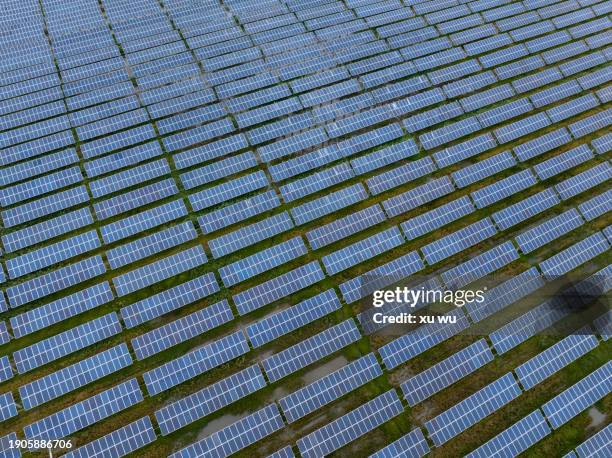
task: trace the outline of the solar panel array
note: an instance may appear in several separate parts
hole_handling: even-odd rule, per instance
[[[7,0],[1,19],[4,42],[0,62],[0,377],[1,456],[20,456],[6,444],[16,438],[74,437],[76,445],[66,456],[123,456],[127,454],[225,456],[242,451],[257,456],[321,456],[356,441],[376,456],[420,456],[450,440],[524,390],[536,393],[547,420],[537,411],[521,419],[512,413],[493,439],[485,426],[478,442],[444,444],[456,455],[514,456],[552,431],[600,398],[605,366],[590,374],[577,368],[584,380],[553,399],[541,389],[544,379],[562,380],[570,363],[600,350],[610,334],[609,314],[601,313],[589,332],[562,337],[539,353],[508,368],[508,353],[570,314],[559,300],[538,301],[539,291],[562,275],[589,278],[576,287],[587,294],[609,290],[610,208],[610,8],[606,0],[423,2],[364,0],[209,1],[202,5],[179,1]],[[397,328],[373,321],[372,310],[361,307],[375,291],[414,281],[442,292],[482,282],[491,285],[483,303],[439,312],[434,323],[386,336]],[[505,376],[437,416],[417,418],[398,400],[398,386],[410,406],[437,401],[439,393],[471,379],[493,360],[512,371],[519,383]],[[431,312],[423,301],[412,307],[394,302],[380,309],[387,314]],[[334,413],[322,423],[292,430],[286,423],[301,425],[318,409]],[[242,412],[220,431],[215,419],[228,412]],[[493,346],[468,336],[482,325]],[[580,456],[602,441],[595,439],[575,448]],[[533,297],[536,307],[518,309]],[[391,429],[371,431],[389,420]],[[210,422],[205,434],[192,434]]]

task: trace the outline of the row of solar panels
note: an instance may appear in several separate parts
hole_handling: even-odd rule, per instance
[[[339,448],[401,413],[404,409],[393,389],[299,440],[297,444],[302,456],[321,456]],[[164,435],[212,412],[264,386],[265,382],[258,366],[252,366],[182,400],[176,402],[155,413]],[[521,391],[512,375],[507,374],[426,423],[431,438],[438,446],[460,433],[520,395]],[[370,354],[280,400],[280,404],[289,423],[379,376],[382,372],[374,356]],[[177,456],[191,456],[192,452],[204,454],[221,446],[225,457],[280,429],[284,424],[276,405],[271,405],[178,452]],[[609,362],[546,403],[542,408],[554,428],[559,427],[610,392],[611,366]],[[516,373],[526,390],[591,350],[598,342],[592,335],[570,335],[517,368]],[[439,390],[449,385],[490,361],[493,357],[483,339],[418,375]],[[490,456],[491,452],[513,447],[513,456],[529,447],[551,432],[539,409],[512,426],[473,452],[470,456]],[[136,449],[156,439],[148,416],[84,447],[95,451],[95,447],[120,438],[124,441],[126,432],[136,432],[139,437],[143,428],[151,431],[141,443],[136,437],[128,443]],[[143,399],[135,382],[127,382],[111,389],[117,391],[113,402],[105,401],[103,418]],[[430,449],[418,428],[373,456],[385,456],[389,453],[410,450],[422,456]],[[62,437],[73,432],[68,426],[57,427],[48,417],[25,429],[28,437]],[[100,408],[101,394],[84,401],[79,407],[95,411]],[[410,387],[413,378],[401,385],[408,399],[414,400]],[[62,412],[63,418],[73,416],[79,411],[74,405]],[[599,440],[597,435],[581,448]],[[236,431],[244,438],[236,441]],[[94,418],[87,421],[100,421]]]
[[[122,344],[20,388],[24,408],[31,408],[129,365],[132,361],[126,346]],[[150,395],[156,394],[249,351],[249,347],[242,333],[238,332],[168,363],[144,374],[144,379]],[[282,399],[280,405],[289,421],[294,421],[320,407],[324,403],[339,397],[382,373],[374,356],[370,355],[292,395]],[[219,397],[224,388],[246,385],[243,396],[264,386],[265,382],[258,365],[244,371],[162,409],[155,414],[164,434],[174,431],[241,397],[235,392],[219,405]],[[262,364],[269,380],[273,382],[322,358],[357,340],[362,337],[351,319],[329,329],[264,360]],[[491,360],[492,355],[483,339],[402,384],[402,389],[411,406],[476,370]],[[598,341],[591,334],[569,336],[515,369],[520,382],[527,390],[595,347]],[[429,325],[408,335],[414,349],[401,348],[404,358],[409,350],[410,356],[399,362],[389,358],[395,344],[407,335],[381,348],[380,353],[386,366],[391,368],[465,329],[469,324],[461,310],[455,310],[446,316],[458,316],[458,323]],[[46,419],[26,428],[26,437],[62,437],[70,432],[57,436],[40,426],[47,420],[50,425],[56,425],[55,421]],[[3,397],[3,417],[8,418],[17,414],[11,393],[6,393]],[[231,316],[231,312],[225,304],[226,310],[215,311],[215,317],[225,314]],[[151,346],[163,346],[163,338],[152,340]],[[600,331],[605,340],[609,337],[609,328]],[[10,376],[12,372],[7,359],[3,363]],[[190,332],[183,326],[173,329],[185,333]],[[596,273],[594,277],[607,278],[605,273]],[[288,325],[284,322],[276,322],[278,327]],[[530,336],[529,330],[523,330],[526,338]],[[556,312],[562,315],[563,308],[557,308]],[[95,405],[97,397],[90,400]],[[142,355],[136,347],[136,355]],[[330,391],[326,398],[325,389]],[[400,353],[396,350],[392,357]],[[30,353],[31,358],[38,356]]]
[[[99,241],[95,232],[90,232],[8,261],[9,274],[12,278],[32,272],[99,247]],[[110,265],[117,264],[112,260],[116,257],[123,258],[122,265],[135,261],[148,254],[174,246],[191,239],[195,238],[195,229],[187,222],[179,229],[168,230],[161,240],[155,235],[132,244],[114,249],[109,254]],[[535,183],[535,177],[528,171],[523,171],[472,193],[478,209],[511,195],[518,190],[522,190]],[[555,186],[564,199],[571,197],[609,178],[609,164],[603,163]],[[584,146],[580,155],[575,149],[535,166],[534,169],[541,179],[563,171],[593,157]],[[382,202],[389,215],[394,216],[412,208],[413,194],[420,193],[420,187]],[[212,189],[211,197],[231,194],[225,190],[231,188],[233,195],[241,192],[235,181]],[[454,188],[450,183],[438,180],[441,186],[436,186],[431,183],[423,186],[436,190],[432,196],[434,198],[447,193]],[[102,233],[107,242],[113,242],[109,232],[126,221],[131,221],[134,217],[102,227]],[[172,184],[171,181],[158,183],[150,186],[158,196],[163,197],[158,188]],[[247,192],[251,190],[252,181],[257,174],[245,175]],[[299,220],[298,208],[310,209],[312,205],[304,204],[292,210],[295,219]],[[11,239],[21,234],[14,234],[3,237],[5,244],[11,251]],[[122,208],[131,208],[126,200],[135,201],[124,195],[118,203],[122,204]],[[149,245],[149,249],[142,253],[137,250],[143,245]],[[445,239],[433,243],[446,245]],[[555,171],[544,174],[543,170],[549,170],[551,167]],[[291,221],[286,220],[283,227],[287,228]],[[478,170],[481,165],[469,166]],[[86,218],[79,218],[84,222],[91,222]],[[425,255],[428,260],[427,252],[429,247],[425,247]],[[460,182],[455,172],[455,182]],[[29,232],[33,228],[28,228],[22,232]],[[319,207],[319,213],[326,208]],[[175,193],[179,191],[172,185]],[[57,195],[63,197],[64,192]],[[41,225],[49,225],[48,221]],[[58,220],[52,221],[57,224]]]

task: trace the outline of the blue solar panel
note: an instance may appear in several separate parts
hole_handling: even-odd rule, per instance
[[[116,313],[113,312],[58,334],[16,351],[13,355],[18,372],[21,374],[51,362],[108,338],[121,332],[122,328]]]
[[[110,374],[118,371],[132,364],[132,360],[126,343],[116,346],[45,376],[35,381],[19,387],[20,396],[24,409],[29,410],[91,383]]]
[[[612,425],[608,425],[585,441],[576,448],[576,452],[580,458],[605,458],[609,451],[610,444],[612,443]]]
[[[384,448],[373,454],[368,458],[420,458],[426,455],[430,450],[429,446],[420,428],[415,428],[409,433],[403,436],[399,439],[393,442]]]
[[[401,228],[408,239],[413,240],[421,236],[446,225],[473,212],[475,209],[469,198],[464,196],[440,206],[434,209],[407,220],[401,224]]]
[[[470,316],[476,322],[480,321],[527,296],[545,284],[541,276],[535,267],[534,267],[498,284],[494,287],[488,289],[484,296],[484,300],[480,303],[473,302],[465,305]]]
[[[215,274],[209,273],[156,294],[155,294],[120,309],[121,315],[128,329],[173,311],[188,304],[195,302],[220,290],[214,275]]]
[[[468,328],[470,324],[465,315],[460,309],[456,309],[444,315],[439,315],[440,319],[431,324],[426,324],[407,334],[394,340],[391,342],[382,346],[379,351],[385,365],[389,369],[393,369],[414,357],[424,352],[464,330]]]
[[[480,209],[499,201],[536,184],[537,180],[533,173],[529,170],[525,170],[500,180],[476,191],[472,192],[472,196],[475,202],[476,206]]]
[[[400,231],[396,226],[354,243],[323,257],[322,261],[328,274],[333,275],[344,270],[399,246],[404,243],[404,239]]]
[[[313,249],[318,249],[371,227],[385,220],[386,218],[380,206],[376,205],[358,211],[320,227],[312,230],[306,233],[309,242]]]
[[[280,200],[274,191],[270,190],[233,204],[225,206],[207,214],[203,217],[197,218],[203,232],[208,234],[233,224],[250,218],[256,215],[279,206]]]
[[[332,373],[280,399],[279,404],[288,422],[292,423],[352,391],[381,375],[382,371],[373,353],[370,353]]]
[[[8,356],[2,356],[4,357],[0,357],[0,382],[3,382],[13,377],[13,370],[9,359]]]
[[[24,432],[27,439],[37,439],[46,440],[61,439],[142,401],[143,396],[136,379],[132,378],[127,381],[70,406],[25,427]]]
[[[124,296],[138,290],[197,267],[207,262],[207,258],[201,244],[194,247],[146,265],[114,278],[113,283],[116,289],[118,296]]]
[[[153,228],[187,215],[187,210],[182,200],[176,200],[125,218],[116,222],[111,223],[101,227],[100,229],[104,242],[108,244],[112,243],[139,233],[145,230]]]
[[[540,263],[540,267],[546,278],[553,279],[570,271],[593,258],[609,250],[610,245],[601,232],[598,232],[585,238],[545,260]]]
[[[153,396],[193,378],[218,366],[248,352],[249,346],[242,332],[238,331],[191,352],[170,361],[154,369],[145,372],[143,376],[149,395]]]
[[[445,167],[454,164],[470,157],[475,156],[496,146],[496,142],[491,134],[487,133],[446,148],[432,154],[435,160],[440,167]]]
[[[506,151],[466,167],[452,174],[453,179],[459,188],[462,188],[470,185],[485,178],[496,174],[506,169],[516,165],[516,161],[510,152]]]
[[[108,283],[104,282],[73,294],[64,297],[50,303],[15,316],[10,319],[13,334],[18,338],[67,319],[71,317],[111,301],[114,297]]]
[[[441,445],[500,408],[521,394],[521,389],[510,372],[432,419],[425,424],[431,438],[436,446]]]
[[[327,455],[379,426],[402,412],[403,408],[395,390],[390,390],[302,438],[296,441],[302,457],[311,458]]]
[[[17,407],[14,401],[12,393],[8,392],[9,393],[0,394],[0,421],[4,421],[17,415]]]
[[[496,224],[503,230],[507,229],[521,222],[534,216],[539,213],[560,203],[560,200],[554,190],[549,188],[545,190],[524,199],[503,209],[492,214],[492,217]]]
[[[227,301],[222,301],[217,303],[160,327],[132,339],[131,343],[138,360],[144,359],[206,332],[227,322],[233,320],[233,315]]]
[[[582,225],[583,221],[576,209],[571,209],[563,213],[518,235],[516,240],[523,253],[528,253],[533,251],[574,230]]]
[[[196,456],[228,456],[267,436],[280,429],[284,426],[284,422],[275,404],[271,404],[193,444],[171,455],[170,458],[186,458]]]
[[[219,272],[226,288],[246,280],[304,255],[307,253],[307,249],[301,237],[296,237],[287,241],[266,249],[220,268]]]
[[[85,186],[79,186],[68,190],[59,192],[37,200],[29,202],[13,208],[2,211],[2,218],[5,227],[11,227],[53,214],[69,208],[90,201]]]
[[[409,405],[413,406],[455,383],[493,360],[494,357],[489,347],[484,339],[480,339],[471,345],[459,351],[448,358],[410,378],[401,384],[402,391]]]
[[[303,266],[299,267],[279,276],[232,296],[240,315],[246,314],[300,290],[321,280],[324,278],[324,274],[316,260]]]
[[[555,185],[555,188],[561,196],[564,201],[579,194],[587,190],[612,178],[612,168],[609,163],[605,162],[595,166],[583,172],[577,174]]]
[[[612,389],[612,362],[608,362],[585,377],[543,405],[542,410],[555,430],[557,429],[578,414],[608,394]]]
[[[162,435],[167,435],[236,401],[266,386],[266,382],[258,365],[254,365],[219,381],[177,401],[171,403],[156,411],[155,416],[161,430]]]
[[[18,440],[17,434],[13,432],[0,437],[0,456],[3,458],[21,458],[21,454],[20,449],[13,446],[14,441]]]
[[[301,225],[354,204],[369,197],[362,184],[357,184],[331,193],[306,203],[300,205],[291,209],[291,213],[298,225]]]
[[[570,335],[519,366],[515,370],[521,384],[525,390],[532,388],[561,369],[590,351],[598,345],[597,337],[589,334],[578,334],[574,335]]]
[[[391,217],[397,216],[427,203],[454,191],[455,189],[449,177],[445,176],[440,178],[432,180],[403,193],[383,201],[383,206],[387,214]]]
[[[589,221],[593,220],[606,213],[612,211],[612,190],[608,190],[578,205],[578,207],[582,215]]]
[[[270,381],[274,382],[323,358],[360,339],[361,335],[352,319],[347,320],[286,349],[269,357],[262,361],[262,364]]]
[[[340,308],[341,304],[334,291],[330,289],[315,296],[299,303],[292,307],[269,316],[251,325],[247,329],[247,334],[249,339],[254,347],[259,347],[274,340],[279,337],[287,334]]]
[[[156,440],[156,435],[149,417],[147,416],[131,423],[100,438],[67,453],[65,458],[120,458],[153,442]]]
[[[479,221],[428,244],[422,247],[421,250],[428,264],[432,265],[483,241],[495,235],[497,232],[490,218],[486,218]]]
[[[540,411],[536,410],[511,426],[466,456],[470,458],[515,457],[548,435],[551,431]]]
[[[291,446],[287,446],[270,455],[266,458],[294,458],[295,456],[292,450]]]
[[[544,180],[570,169],[593,158],[593,154],[588,146],[583,144],[578,147],[574,148],[545,161],[539,163],[534,166],[534,170],[540,179]]]
[[[34,272],[59,263],[67,259],[89,252],[100,246],[100,242],[96,231],[90,231],[30,252],[21,256],[7,260],[6,264],[10,279],[13,279]]]

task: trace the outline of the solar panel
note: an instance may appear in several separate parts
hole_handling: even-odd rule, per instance
[[[247,140],[243,134],[238,134],[221,139],[196,148],[190,149],[186,151],[174,154],[173,157],[175,164],[178,169],[182,169],[217,158],[222,157],[241,150],[248,146]]]
[[[399,246],[405,242],[398,227],[393,227],[354,243],[323,257],[322,261],[328,274],[333,275],[344,270]]]
[[[2,211],[2,219],[5,227],[11,227],[38,219],[89,201],[89,197],[84,186],[80,186],[52,194],[48,196],[8,209]]]
[[[459,265],[444,272],[441,275],[444,282],[448,288],[460,288],[499,269],[516,260],[519,259],[519,255],[511,242],[505,242],[478,255],[473,257]]]
[[[566,337],[560,341],[519,366],[515,370],[521,384],[525,390],[529,390],[561,369],[590,351],[598,345],[597,338],[590,334],[575,334]]]
[[[523,170],[503,179],[497,181],[489,185],[475,191],[471,193],[477,207],[480,209],[499,201],[536,184],[537,180],[533,173],[529,170]]]
[[[564,201],[579,194],[603,182],[612,178],[612,167],[606,162],[595,166],[583,172],[577,174],[555,185],[555,188],[559,193]]]
[[[80,430],[98,422],[112,415],[136,404],[143,400],[143,396],[136,379],[132,378],[120,384],[61,410],[25,427],[24,434],[27,439],[51,440],[64,438]]]
[[[67,453],[65,458],[103,458],[101,457],[118,458],[124,456],[149,444],[156,440],[156,435],[151,422],[150,418],[146,416],[112,432],[100,438]]]
[[[280,200],[274,191],[270,190],[227,206],[218,209],[208,213],[203,217],[198,218],[199,225],[204,233],[208,234],[225,227],[252,217],[265,211],[270,210],[280,205]]]
[[[262,364],[269,380],[274,382],[323,358],[360,339],[361,335],[352,319],[349,319],[339,324],[327,329],[292,346],[263,360]]]
[[[475,208],[467,196],[463,196],[448,203],[426,212],[407,220],[400,225],[404,233],[409,240],[413,240],[436,229],[444,226],[473,212]]]
[[[451,174],[455,183],[460,188],[468,186],[487,177],[494,175],[506,169],[516,165],[516,161],[509,151],[505,151],[489,158],[485,159]]]
[[[174,247],[196,238],[197,234],[191,222],[187,222],[169,228],[118,247],[113,249],[107,250],[106,254],[111,268],[116,269]]]
[[[364,174],[414,155],[418,153],[418,148],[415,143],[411,140],[386,147],[356,159],[351,160],[351,165],[357,174]]]
[[[508,373],[432,419],[425,424],[431,438],[436,446],[441,445],[500,408],[521,394],[521,390],[511,373]]]
[[[403,408],[395,390],[390,390],[302,438],[297,441],[301,456],[307,458],[318,457],[329,454],[379,426],[402,412]]]
[[[608,425],[600,431],[596,433],[577,447],[576,448],[577,455],[581,458],[604,458],[612,441],[612,425]]]
[[[161,225],[187,215],[187,210],[182,200],[176,200],[125,218],[116,222],[111,223],[101,227],[100,232],[105,243],[109,244]]]
[[[149,395],[153,396],[191,379],[220,365],[248,352],[249,348],[246,339],[241,331],[238,331],[172,360],[154,369],[144,372],[143,377]]]
[[[446,314],[438,316],[433,323],[424,325],[409,333],[394,340],[389,343],[382,346],[379,351],[385,365],[389,369],[395,368],[414,357],[424,352],[464,330],[470,325],[464,313],[459,309],[455,309]]]
[[[121,344],[58,370],[35,381],[19,387],[19,393],[24,409],[29,410],[100,379],[120,370],[132,364],[132,359],[126,344]]]
[[[292,181],[290,183],[280,186],[280,192],[286,202],[291,202],[322,190],[331,187],[355,177],[353,171],[349,164],[345,162],[333,167],[319,171],[303,178]]]
[[[545,245],[567,233],[572,231],[582,225],[583,221],[576,209],[571,209],[538,225],[533,228],[523,232],[516,237],[516,240],[523,253],[529,253]]]
[[[166,405],[162,409],[155,411],[155,417],[160,427],[161,433],[165,436],[226,406],[266,386],[266,382],[258,365],[253,365],[183,398]]]
[[[440,167],[445,167],[454,164],[470,157],[472,157],[490,149],[494,148],[497,144],[490,132],[473,138],[452,146],[448,147],[443,150],[433,153],[435,160]]]
[[[122,328],[116,313],[113,312],[85,323],[16,351],[13,355],[18,373],[22,374],[51,362],[108,338],[121,332]]]
[[[291,446],[287,446],[270,455],[266,458],[294,458],[295,456],[292,450]]]
[[[469,225],[422,247],[421,250],[428,264],[433,265],[445,259],[485,240],[498,233],[489,217],[484,219]]]
[[[131,340],[132,347],[138,360],[142,360],[197,336],[232,320],[233,315],[226,300],[219,302],[141,335]]]
[[[385,215],[380,206],[375,205],[353,213],[345,217],[340,218],[332,222],[318,228],[312,230],[306,233],[309,243],[313,249],[318,249],[322,247],[333,243],[357,233],[378,224],[386,219]]]
[[[582,145],[566,152],[558,155],[550,159],[537,164],[533,167],[536,173],[542,180],[546,179],[570,169],[593,158],[593,154],[587,145]]]
[[[3,382],[13,377],[13,370],[9,359],[8,356],[4,356],[0,357],[0,382]]]
[[[259,347],[276,339],[281,336],[292,332],[307,324],[316,320],[342,307],[336,293],[330,289],[303,301],[287,309],[271,315],[247,327],[247,335],[251,343],[255,347]]]
[[[67,239],[30,252],[15,258],[7,259],[6,265],[10,279],[17,278],[42,269],[58,264],[63,261],[91,251],[100,246],[100,242],[96,231],[94,230]]]
[[[284,422],[275,404],[271,404],[243,418],[199,441],[169,456],[172,458],[187,458],[193,456],[228,456],[252,444],[284,427]]]
[[[226,201],[257,190],[267,186],[268,181],[264,172],[258,171],[212,187],[205,190],[190,195],[189,200],[192,206],[196,211],[216,205]]]
[[[259,242],[268,238],[286,231],[292,228],[293,224],[287,212],[283,212],[225,235],[209,241],[209,246],[215,258],[219,258]]]
[[[119,296],[121,297],[166,279],[195,268],[207,262],[207,258],[201,245],[196,246],[167,257],[121,275],[113,278],[113,283]]]
[[[467,376],[493,360],[494,356],[483,338],[474,343],[436,364],[403,382],[401,385],[401,391],[411,407],[419,403]]]
[[[71,167],[59,171],[48,174],[40,178],[35,178],[23,183],[4,188],[0,192],[0,204],[6,207],[46,194],[50,193],[62,188],[81,182],[83,178],[79,167]]]
[[[319,281],[324,278],[324,273],[320,268],[318,262],[314,261],[310,263],[292,270],[286,273],[232,296],[240,315],[243,315],[273,302]]]
[[[536,410],[520,420],[466,456],[472,458],[513,457],[518,455],[548,435],[551,431],[540,411]]]
[[[73,294],[69,295],[47,304],[10,318],[12,330],[15,337],[19,338],[36,331],[52,325],[111,301],[114,297],[109,285],[106,281]]]
[[[13,432],[0,437],[0,455],[3,458],[21,458],[21,454],[20,449],[12,446],[14,441],[18,440],[17,434]]]
[[[388,262],[352,279],[340,284],[340,289],[344,299],[348,303],[352,303],[374,292],[375,290],[383,288],[406,278],[412,274],[424,268],[423,262],[416,251],[413,251]],[[365,327],[364,322],[360,323]]]
[[[553,398],[542,406],[543,411],[553,428],[557,429],[578,414],[602,398],[610,392],[612,385],[610,382],[612,378],[612,362],[608,362],[591,373],[572,386]]]
[[[280,399],[279,404],[288,422],[292,423],[367,383],[382,374],[382,370],[379,365],[374,354],[370,353],[350,363],[338,370]]]
[[[178,309],[186,305],[197,301],[218,291],[220,288],[213,273],[209,273],[173,287],[121,308],[120,312],[125,325],[129,329],[148,321]]]
[[[540,267],[546,278],[553,279],[566,273],[595,257],[609,250],[609,244],[601,232],[597,232],[585,238],[541,262]]]
[[[420,428],[417,427],[407,434],[370,456],[369,458],[420,458],[426,455],[430,450],[429,446]]]
[[[612,134],[605,134],[591,141],[591,144],[594,148],[597,154],[603,154],[612,150]]]
[[[480,303],[473,302],[465,305],[470,316],[475,322],[481,321],[493,314],[529,295],[539,288],[541,288],[545,283],[535,266],[500,283],[494,287],[488,289],[484,296],[484,300]]]
[[[440,178],[432,180],[403,193],[383,201],[383,206],[387,214],[391,217],[397,216],[401,214],[409,211],[454,191],[455,189],[449,177],[445,176]]]
[[[492,217],[496,224],[503,230],[507,229],[546,210],[560,203],[559,198],[553,189],[549,188],[535,194],[505,208],[492,214]]]

